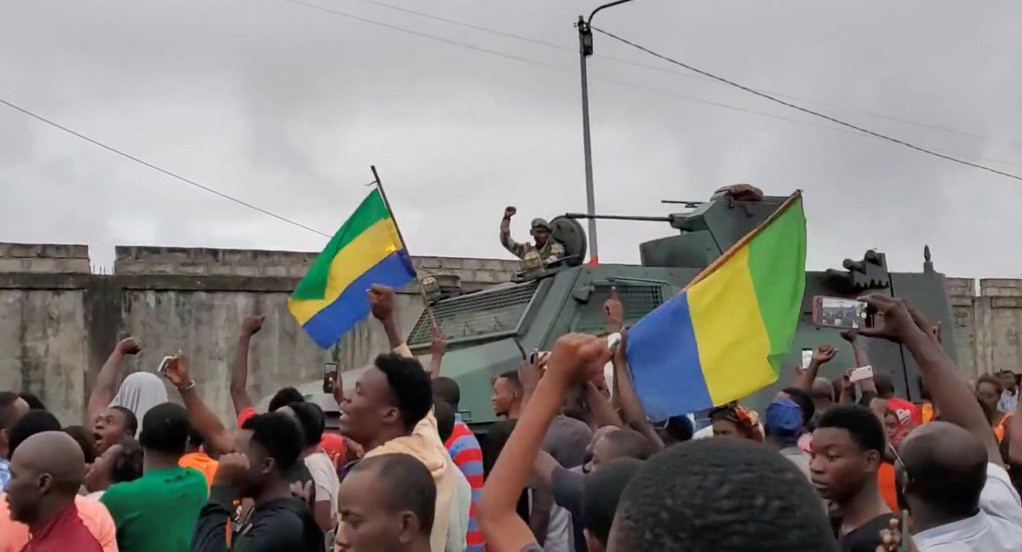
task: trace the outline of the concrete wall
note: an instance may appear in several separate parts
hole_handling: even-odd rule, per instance
[[[122,332],[141,338],[145,347],[139,357],[125,361],[124,372],[155,369],[162,357],[182,349],[191,357],[192,372],[208,405],[226,421],[234,415],[228,392],[230,366],[242,317],[253,312],[267,315],[265,327],[253,342],[249,391],[257,399],[283,386],[319,379],[330,352],[320,350],[300,329],[286,309],[286,298],[315,257],[314,253],[148,247],[117,247],[113,275],[91,275],[86,245],[0,244],[0,389],[19,389],[37,393],[65,424],[80,423],[92,381]],[[953,308],[962,370],[974,374],[1008,368],[1022,371],[1022,280],[976,280],[949,278],[946,285]],[[466,291],[508,280],[518,264],[513,260],[418,257],[413,260],[420,275],[457,275]],[[362,322],[342,340],[340,361],[345,369],[361,366],[388,346],[375,322]],[[423,308],[413,287],[399,292],[398,305],[403,331],[409,331]]]

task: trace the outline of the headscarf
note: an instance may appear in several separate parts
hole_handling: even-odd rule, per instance
[[[897,428],[894,433],[890,438],[891,444],[897,447],[904,438],[914,429],[923,423],[923,419],[922,412],[917,405],[905,400],[897,398],[892,398],[887,400],[885,414],[891,414],[897,421]]]
[[[757,412],[744,408],[736,402],[716,408],[711,411],[709,416],[711,420],[718,419],[726,420],[730,421],[736,425],[746,438],[757,441],[763,441],[764,437],[764,433],[763,428],[759,421],[759,417]]]
[[[141,428],[145,414],[152,408],[157,405],[168,402],[168,395],[163,381],[155,374],[148,372],[135,372],[125,378],[110,404],[111,407],[119,406],[132,411],[138,421],[139,428]]]

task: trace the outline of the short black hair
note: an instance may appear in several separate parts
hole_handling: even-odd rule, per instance
[[[421,534],[430,535],[433,526],[437,491],[433,476],[421,461],[412,455],[397,453],[390,453],[363,459],[348,474],[372,470],[376,471],[379,490],[383,495],[388,508],[393,512],[402,511],[411,511],[419,520]]]
[[[190,429],[188,439],[188,446],[194,448],[198,448],[205,444],[205,438],[201,432],[193,426]]]
[[[269,412],[274,412],[280,408],[296,402],[304,402],[304,395],[293,387],[285,387],[276,392],[269,402],[268,408]]]
[[[891,376],[885,373],[874,372],[873,379],[877,393],[877,397],[885,399],[893,398],[895,394],[895,387],[894,382]]]
[[[643,467],[643,461],[632,458],[619,458],[608,463],[585,478],[581,514],[581,521],[585,529],[604,545],[606,545],[620,497],[628,482]]]
[[[875,450],[883,457],[885,453],[886,438],[884,429],[879,419],[868,408],[858,405],[847,405],[836,407],[824,413],[820,418],[817,424],[817,429],[830,428],[843,429],[847,431],[856,445],[865,450]]]
[[[20,398],[17,393],[4,391],[6,392],[0,392],[0,429],[9,429],[9,427],[13,422],[15,402]]]
[[[690,552],[775,552],[830,551],[836,548],[830,524],[815,492],[805,477],[793,463],[762,445],[748,440],[728,439],[706,439],[687,442],[666,449],[645,462],[642,468],[630,480],[620,498],[611,536],[611,548],[643,551],[682,550]],[[770,506],[749,508],[755,504]]]
[[[509,381],[515,388],[519,390],[523,390],[523,385],[518,374],[517,370],[511,370],[500,374],[497,379],[505,379]]]
[[[32,393],[28,392],[22,392],[18,394],[20,398],[26,401],[30,409],[35,410],[47,410],[45,405],[38,396]]]
[[[949,453],[946,437],[939,432],[929,431],[912,435],[911,439],[907,439],[899,449],[904,462],[902,471],[899,475],[898,482],[904,493],[918,498],[929,508],[951,518],[973,517],[980,505],[980,498],[987,479],[987,459],[984,449],[978,439],[968,434],[967,439],[975,441],[974,446],[957,448]]]
[[[95,460],[96,456],[95,445],[96,440],[93,432],[80,425],[69,426],[64,428],[64,432],[73,438],[79,445],[83,453],[85,464],[92,464]]]
[[[802,423],[803,427],[808,429],[810,422],[815,414],[816,410],[812,395],[802,389],[793,387],[787,387],[782,390],[789,398],[799,406],[802,416]]]
[[[295,422],[292,418],[282,413],[275,413],[258,414],[246,420],[242,426],[242,430],[248,430],[252,432],[251,440],[262,446],[275,461],[277,468],[281,474],[288,474],[297,462],[304,448],[304,439]]]
[[[640,460],[645,460],[652,456],[656,451],[652,443],[643,435],[631,429],[625,428],[605,434],[602,438],[609,442],[614,449],[618,458],[632,458]]]
[[[977,390],[980,384],[985,383],[992,385],[997,389],[997,393],[1003,393],[1003,386],[998,378],[989,374],[983,374],[977,379],[976,388]]]
[[[125,427],[125,433],[134,436],[137,434],[138,428],[138,421],[136,416],[132,410],[122,406],[114,406],[110,408],[117,411],[124,415],[125,421],[124,425]]]
[[[417,359],[406,357],[396,353],[385,353],[376,357],[374,364],[386,377],[389,386],[397,402],[397,407],[401,414],[406,430],[411,431],[419,421],[426,417],[433,405],[432,387],[429,375],[423,368]]]
[[[174,403],[166,402],[152,407],[144,416],[138,440],[140,444],[145,450],[170,455],[183,455],[186,450],[189,433],[191,429],[188,419],[188,414],[184,407]]]
[[[294,412],[300,426],[301,426],[304,439],[305,447],[309,447],[319,443],[321,441],[325,426],[325,418],[322,409],[314,403],[302,401],[293,403],[287,405]]]
[[[454,410],[457,410],[460,403],[460,388],[458,384],[454,379],[447,377],[439,377],[432,380],[434,398],[443,400],[451,405]]]
[[[144,453],[138,441],[134,439],[125,439],[120,442],[121,450],[113,460],[111,468],[111,483],[122,483],[134,481],[142,477],[143,473],[143,467]]]
[[[450,404],[445,401],[441,398],[435,396],[434,401],[434,414],[436,418],[440,440],[445,443],[452,434],[455,423],[455,416],[454,411]]]
[[[60,431],[62,427],[59,421],[53,414],[45,410],[36,410],[34,409],[29,411],[24,415],[9,429],[8,438],[9,447],[8,454],[8,458],[13,458],[14,451],[20,444],[30,437],[36,434],[49,431]]]

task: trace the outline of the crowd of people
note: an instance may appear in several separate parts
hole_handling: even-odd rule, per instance
[[[625,354],[628,342],[619,301],[607,301],[608,331],[620,339],[571,333],[493,381],[492,406],[502,420],[477,437],[458,415],[461,392],[456,381],[443,375],[444,338],[436,334],[428,367],[411,355],[395,322],[393,289],[374,285],[369,293],[372,314],[387,334],[392,350],[379,355],[349,391],[338,376],[331,387],[341,413],[339,428],[328,430],[324,411],[291,386],[275,393],[266,412],[257,412],[247,389],[250,344],[263,325],[262,317],[247,316],[241,328],[229,387],[237,418],[227,425],[208,408],[190,375],[188,357],[180,352],[155,373],[136,372],[122,379],[121,360],[143,347],[134,337],[121,340],[93,382],[84,425],[63,426],[34,395],[0,392],[0,552],[324,552],[329,551],[468,552],[929,551],[1022,552],[1022,416],[1012,416],[1018,405],[1019,381],[1010,370],[969,383],[942,349],[939,329],[908,303],[880,295],[865,298],[877,315],[877,326],[842,335],[856,352],[854,366],[831,382],[818,374],[836,356],[833,346],[817,347],[807,368],[782,377],[792,381],[759,413],[732,402],[705,413],[712,424],[697,432],[689,416],[649,421],[631,382]],[[918,365],[925,400],[920,405],[897,396],[895,384],[879,365],[872,378],[851,382],[850,369],[867,365],[865,339],[885,339],[899,343]]]

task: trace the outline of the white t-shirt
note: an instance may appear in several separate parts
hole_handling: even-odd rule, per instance
[[[464,552],[467,546],[467,534],[469,522],[471,503],[471,486],[460,470],[456,470],[457,488],[451,504],[451,513],[448,519],[447,538],[445,552]]]
[[[994,464],[988,464],[987,479],[980,498],[980,512],[973,517],[936,527],[918,533],[912,537],[919,552],[1017,552],[1022,550],[1022,499],[1012,485],[1007,472],[1001,467]]]
[[[324,534],[329,550],[332,545],[334,534],[337,524],[339,515],[338,510],[338,497],[340,482],[333,463],[327,454],[321,451],[309,455],[303,460],[313,479],[316,488],[315,495],[317,502],[329,500],[334,529]]]

